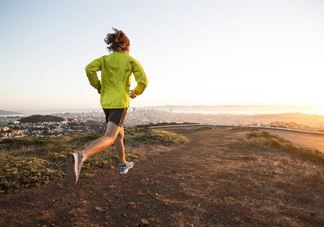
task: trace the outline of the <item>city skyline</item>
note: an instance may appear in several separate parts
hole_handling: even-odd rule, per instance
[[[153,106],[176,105],[186,106],[251,105],[314,106],[314,113],[324,114],[322,79],[324,69],[321,65],[324,59],[324,13],[324,3],[317,1],[219,1],[160,1],[156,2],[144,1],[135,2],[119,1],[81,1],[77,3],[61,1],[49,2],[41,1],[2,1],[0,5],[0,15],[1,33],[0,40],[1,50],[0,57],[1,63],[0,109],[6,110],[43,109],[100,109],[99,95],[89,84],[84,71],[85,65],[95,58],[107,54],[103,40],[106,33],[110,32],[112,26],[122,29],[131,38],[131,54],[142,63],[149,80],[149,85],[143,95],[132,101],[132,106]]]

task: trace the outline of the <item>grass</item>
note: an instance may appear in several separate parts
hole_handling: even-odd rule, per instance
[[[248,144],[251,144],[260,148],[270,148],[275,149],[281,151],[287,152],[292,155],[302,159],[303,160],[311,161],[312,162],[316,164],[324,165],[324,154],[316,150],[312,150],[301,147],[295,145],[289,141],[281,137],[267,132],[261,131],[251,131],[253,132],[248,132],[246,135],[246,142],[248,142]]]
[[[89,143],[101,136],[100,134],[81,132],[66,136],[48,137],[27,137],[0,141],[0,194],[16,191],[24,188],[28,188],[60,179],[64,176],[66,167],[66,157],[67,153],[82,149]],[[143,128],[125,128],[126,159],[130,160],[134,160],[138,158],[137,153],[133,152],[133,148],[141,144],[150,145],[155,145],[155,144],[167,146],[177,144],[181,144],[187,142],[186,138],[175,133],[162,130]],[[108,168],[118,163],[118,158],[116,154],[109,152],[103,152],[86,161],[82,170],[85,172],[99,168]],[[110,151],[114,148],[109,148]]]
[[[154,129],[142,128],[129,128],[125,130],[126,138],[126,144],[138,145],[139,144],[159,144],[163,145],[182,144],[188,141],[187,140],[184,136],[177,134],[176,133],[163,130]]]
[[[271,134],[267,132],[261,131],[255,131],[247,134],[246,137],[248,141],[258,145],[263,146],[269,147],[277,149],[281,149],[285,150],[294,148],[294,145],[290,142],[279,136]]]
[[[58,179],[63,176],[63,172],[60,170],[49,168],[49,162],[45,160],[34,157],[33,158],[15,157],[6,155],[4,156],[0,156],[0,193],[18,190],[24,188],[32,187],[37,185],[49,182],[50,180],[54,180]]]

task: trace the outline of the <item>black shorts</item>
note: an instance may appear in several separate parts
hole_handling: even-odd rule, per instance
[[[106,109],[104,108],[103,110],[105,114],[106,122],[107,124],[109,120],[110,121],[114,123],[118,126],[122,127],[123,126],[127,111],[127,108],[110,109]]]

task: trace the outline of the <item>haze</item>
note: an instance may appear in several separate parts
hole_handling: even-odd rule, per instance
[[[314,106],[314,113],[324,113],[323,97],[324,53],[324,1],[240,1],[235,1],[0,1],[0,59],[1,63],[0,78],[0,109],[16,110],[39,109],[100,108],[99,96],[89,84],[84,71],[85,65],[94,59],[108,53],[103,42],[106,33],[111,32],[111,25],[121,29],[131,38],[131,54],[141,62],[149,79],[149,86],[143,95],[132,102],[132,106],[187,105],[303,105]]]

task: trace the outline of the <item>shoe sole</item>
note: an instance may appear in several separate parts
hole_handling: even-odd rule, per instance
[[[124,175],[128,173],[128,170],[133,168],[134,166],[134,162],[131,167],[127,168],[125,172],[120,172],[121,175]]]
[[[65,179],[65,183],[69,184],[70,185],[75,185],[77,180],[76,171],[75,173],[76,166],[76,162],[75,158],[73,154],[68,154],[67,157],[67,171]]]

